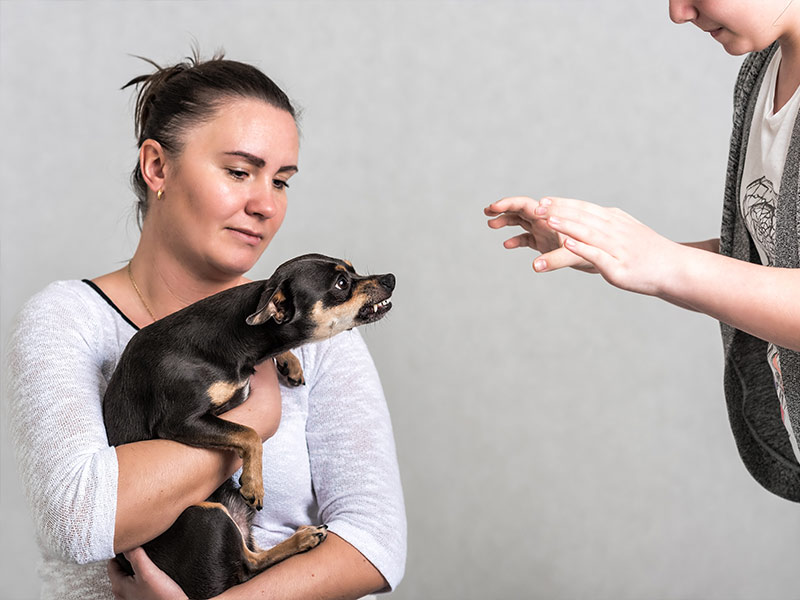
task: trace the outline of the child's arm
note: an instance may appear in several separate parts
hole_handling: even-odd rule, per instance
[[[673,242],[659,235],[623,211],[576,200],[557,198],[546,198],[538,202],[530,201],[526,209],[526,217],[540,220],[564,241],[564,248],[592,266],[611,284],[626,290],[658,297],[683,307],[704,313],[760,338],[793,350],[800,349],[800,270],[766,267],[719,255],[717,239],[689,245]],[[518,199],[505,199],[493,205],[487,214],[509,213],[509,208],[519,204]],[[553,270],[570,264],[553,265],[545,253],[546,268],[536,270]],[[557,259],[566,263],[561,253]]]

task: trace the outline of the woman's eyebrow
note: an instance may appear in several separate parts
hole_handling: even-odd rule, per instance
[[[250,153],[243,151],[230,151],[223,154],[230,156],[236,156],[240,157],[244,159],[249,163],[258,168],[262,168],[266,165],[266,161],[263,159]]]
[[[237,156],[242,158],[257,168],[263,168],[266,164],[265,160],[257,156],[245,151],[231,151],[223,153],[228,156]],[[278,173],[284,173],[289,172],[294,173],[299,170],[297,166],[293,165],[287,165],[278,169]]]

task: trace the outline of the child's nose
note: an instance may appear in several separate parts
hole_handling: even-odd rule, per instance
[[[669,12],[670,18],[674,23],[679,24],[690,22],[696,18],[697,12],[694,6],[694,0],[669,0]]]

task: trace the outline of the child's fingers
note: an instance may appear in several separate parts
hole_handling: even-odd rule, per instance
[[[601,248],[607,252],[613,254],[612,246],[615,238],[612,230],[607,221],[593,215],[584,214],[577,216],[576,220],[554,216],[549,217],[547,221],[548,226],[562,235],[595,247]]]
[[[591,214],[597,216],[621,215],[626,213],[618,209],[601,206],[593,203],[575,199],[548,196],[543,198],[539,201],[539,205],[535,211],[536,216],[540,218],[544,215],[561,214],[559,215],[582,213]]]
[[[493,229],[498,229],[504,227],[519,226],[529,231],[531,225],[529,221],[516,214],[506,213],[488,221],[488,226]]]
[[[601,273],[605,274],[612,268],[613,258],[607,253],[599,248],[568,237],[565,241],[564,248],[593,266]]]
[[[589,266],[584,259],[565,247],[561,247],[552,251],[543,254],[533,261],[533,267],[536,272],[549,272],[564,268],[575,267],[585,268]]]
[[[526,234],[521,234],[508,239],[503,244],[506,249],[513,249],[523,247],[535,248],[535,242],[534,238],[531,234],[525,233]]]
[[[514,213],[518,213],[530,219],[539,218],[533,213],[539,203],[533,198],[516,196],[504,198],[492,204],[488,207],[484,209],[484,213],[488,216],[496,216],[506,212]]]

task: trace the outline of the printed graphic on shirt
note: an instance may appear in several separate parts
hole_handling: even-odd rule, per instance
[[[800,461],[800,450],[797,439],[794,433],[792,425],[787,413],[787,403],[783,385],[780,363],[780,355],[777,347],[773,344],[768,344],[768,361],[773,373],[776,389],[780,404],[781,413],[781,418],[790,440],[795,457]]]
[[[768,177],[763,176],[756,179],[746,187],[741,200],[741,210],[745,223],[758,251],[762,264],[769,266],[775,265],[776,241],[776,212],[778,191]],[[780,351],[774,344],[770,343],[767,349],[768,363],[772,372],[776,391],[780,404],[782,422],[787,432],[796,459],[800,462],[800,448],[787,412],[787,404],[780,364]]]
[[[775,214],[777,202],[777,194],[771,181],[765,177],[760,177],[747,186],[742,201],[742,214],[761,256],[762,263],[769,266],[774,263],[775,251]]]

